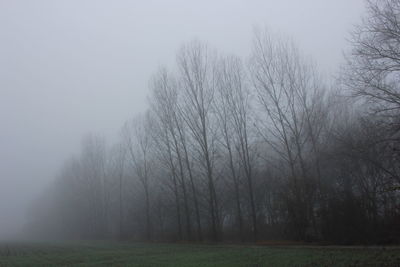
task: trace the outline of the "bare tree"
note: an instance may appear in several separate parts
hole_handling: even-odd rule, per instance
[[[182,93],[181,95],[183,104],[181,108],[184,115],[182,117],[198,147],[198,151],[201,158],[201,164],[205,169],[207,179],[212,233],[212,237],[215,241],[219,239],[219,225],[218,202],[216,194],[215,179],[213,172],[213,159],[214,139],[213,141],[214,130],[212,126],[212,106],[214,95],[214,59],[212,54],[206,46],[198,42],[193,42],[181,48],[178,57],[178,65],[180,74]]]
[[[348,64],[344,70],[344,77],[343,81],[352,89],[354,94],[362,97],[369,102],[374,104],[374,111],[390,113],[399,111],[400,107],[400,92],[399,83],[400,61],[400,2],[396,0],[387,0],[383,1],[373,0],[367,0],[367,14],[362,23],[353,31],[351,40],[352,48],[351,54],[348,58]]]
[[[149,240],[151,239],[151,229],[150,198],[150,174],[151,148],[150,131],[149,126],[144,116],[137,116],[135,119],[127,123],[124,127],[124,136],[128,152],[129,153],[132,165],[133,166],[137,176],[143,187],[144,192],[145,196],[145,206],[146,228],[146,239]]]
[[[398,160],[398,153],[392,153],[400,149],[399,138],[400,123],[399,119],[400,105],[400,89],[399,85],[400,63],[400,1],[392,0],[381,1],[375,0],[366,0],[367,8],[367,13],[362,22],[352,33],[351,39],[352,49],[350,54],[347,58],[347,65],[345,66],[341,81],[348,87],[355,96],[369,104],[366,111],[372,111],[375,116],[374,120],[379,119],[381,124],[382,134],[380,135],[382,139],[378,141],[381,146],[391,147],[380,155],[386,159],[384,166],[380,164],[380,168],[390,173],[393,179],[399,181],[398,175],[396,173],[399,167],[392,159]],[[389,165],[389,162],[394,163]]]
[[[113,154],[112,161],[112,170],[113,174],[112,176],[117,178],[118,180],[118,218],[119,216],[118,223],[118,230],[119,234],[118,238],[121,239],[123,238],[123,196],[123,192],[124,180],[123,182],[124,174],[124,167],[126,160],[127,153],[126,148],[123,143],[118,143],[113,147],[112,154]]]
[[[259,133],[277,155],[287,162],[289,168],[294,197],[294,203],[298,205],[293,214],[299,238],[304,235],[309,221],[313,222],[314,231],[317,232],[315,223],[313,202],[315,201],[315,184],[314,177],[307,166],[306,158],[308,149],[311,145],[312,154],[316,153],[318,138],[323,125],[321,114],[321,106],[324,87],[320,85],[319,81],[312,64],[301,57],[297,49],[293,43],[278,38],[274,40],[268,32],[262,32],[255,35],[251,65],[252,80],[260,103],[267,115],[267,119],[262,119],[259,129]],[[320,169],[317,157],[313,156],[316,164],[317,174]]]
[[[245,73],[240,60],[235,57],[221,58],[218,66],[217,85],[218,98],[219,102],[216,102],[215,108],[219,117],[224,144],[228,152],[229,163],[234,184],[236,198],[236,202],[239,224],[240,234],[243,238],[242,214],[240,204],[239,183],[239,179],[237,171],[234,165],[233,153],[238,154],[238,163],[243,172],[247,182],[248,191],[253,234],[253,239],[256,240],[258,235],[257,226],[257,219],[254,189],[252,155],[254,151],[251,151],[251,142],[249,134],[249,125],[252,125],[252,119],[249,114],[250,110],[250,92],[247,87]]]
[[[87,192],[90,197],[92,207],[93,233],[95,236],[100,237],[108,234],[109,199],[110,200],[108,192],[109,183],[108,183],[106,150],[104,138],[94,135],[87,135],[82,142],[81,162],[82,170],[82,177],[86,180]]]
[[[172,170],[179,179],[183,194],[186,223],[186,233],[189,240],[192,235],[191,230],[191,222],[187,187],[186,184],[186,174],[184,168],[184,160],[182,154],[176,122],[177,94],[176,87],[165,69],[161,69],[153,79],[152,87],[153,97],[152,107],[156,115],[159,120],[160,126],[164,132],[164,140],[170,154],[169,157]],[[175,161],[178,169],[177,172],[175,165]]]

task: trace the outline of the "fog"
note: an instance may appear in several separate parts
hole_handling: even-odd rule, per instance
[[[305,54],[312,56],[322,74],[335,73],[343,61],[343,52],[348,46],[347,38],[353,25],[359,22],[364,10],[363,0],[315,0],[299,1],[293,0],[275,1],[271,0],[171,1],[55,1],[51,0],[27,1],[0,0],[0,239],[16,238],[27,221],[32,201],[40,196],[51,183],[65,160],[79,152],[82,138],[87,132],[102,135],[110,144],[116,140],[125,121],[146,109],[149,78],[159,65],[175,64],[175,53],[183,43],[196,39],[200,40],[219,50],[245,57],[249,54],[254,28],[267,26],[271,30],[291,37]]]

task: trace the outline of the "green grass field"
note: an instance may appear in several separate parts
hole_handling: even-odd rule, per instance
[[[400,249],[396,248],[387,249],[375,248],[343,248],[311,247],[286,247],[210,245],[163,244],[116,243],[94,242],[79,243],[0,243],[0,266],[253,266],[379,266],[395,266],[400,267]]]

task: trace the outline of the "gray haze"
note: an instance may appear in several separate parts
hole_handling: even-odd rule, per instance
[[[353,24],[359,22],[363,9],[363,0],[292,0],[278,1],[270,0],[178,1],[80,1],[26,1],[0,0],[0,238],[7,238],[20,229],[31,201],[40,194],[56,174],[63,161],[79,149],[82,136],[90,132],[99,133],[112,143],[124,121],[145,108],[148,78],[159,64],[169,64],[174,62],[175,53],[183,42],[196,38],[226,52],[231,52],[245,57],[249,50],[254,25],[267,26],[274,31],[284,33],[296,40],[305,53],[312,56],[325,73],[333,73],[342,60],[342,52],[346,47],[346,37]]]

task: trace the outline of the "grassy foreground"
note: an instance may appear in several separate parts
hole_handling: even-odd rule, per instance
[[[56,243],[52,244],[36,243],[0,243],[0,266],[172,266],[250,266],[254,267],[259,266],[393,266],[400,267],[400,249],[393,248],[384,250],[380,248],[337,248],[315,247],[284,247],[209,245],[160,244],[118,243],[92,242],[84,243]]]

